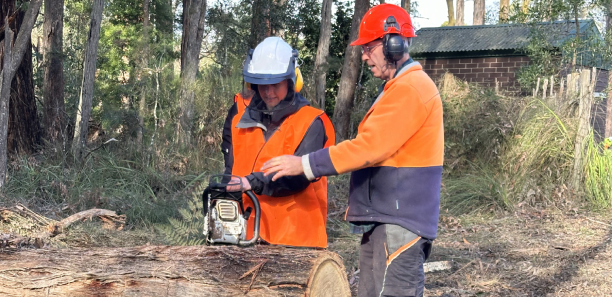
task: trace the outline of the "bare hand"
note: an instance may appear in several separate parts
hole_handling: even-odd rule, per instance
[[[241,178],[236,177],[232,177],[232,178],[228,185],[225,189],[229,192],[233,192],[242,190],[243,192],[246,191],[251,190],[251,186],[249,182],[246,178],[247,177],[239,177]]]
[[[291,155],[284,155],[277,157],[273,158],[264,163],[261,169],[264,173],[264,177],[275,173],[277,173],[273,176],[272,181],[275,181],[284,176],[295,176],[303,174],[304,172],[302,164],[302,158],[297,156]]]

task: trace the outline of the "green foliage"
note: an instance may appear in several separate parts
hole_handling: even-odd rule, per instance
[[[593,203],[597,208],[601,208],[608,209],[612,207],[612,148],[610,148],[612,141],[608,139],[598,145],[592,132],[589,137],[589,141],[587,145],[587,153],[585,186],[587,194],[587,199]]]
[[[577,123],[573,113],[573,109],[565,107],[556,107],[550,103],[535,99],[528,102],[517,119],[517,126],[514,132],[515,136],[511,141],[504,160],[503,170],[513,175],[511,186],[514,200],[519,201],[527,199],[534,201],[539,201],[553,198],[551,194],[568,185],[573,167],[575,134]]]
[[[202,193],[206,186],[204,182],[200,186],[196,187],[192,193],[191,199],[188,202],[187,208],[183,208],[179,209],[180,218],[168,218],[168,224],[160,224],[155,227],[166,239],[171,245],[180,245],[184,246],[189,245],[201,245],[206,243],[206,239],[203,234],[204,217],[202,211]]]
[[[441,202],[443,208],[454,214],[466,213],[480,211],[488,211],[500,209],[505,210],[514,207],[510,199],[509,186],[510,179],[496,166],[492,166],[484,163],[479,165],[470,163],[469,168],[465,173],[460,175],[444,178]]]
[[[473,162],[493,165],[498,163],[503,152],[503,146],[508,140],[512,134],[515,123],[514,119],[520,106],[520,102],[514,99],[496,95],[493,90],[484,88],[474,85],[469,85],[455,78],[451,75],[445,75],[439,84],[443,101],[445,133],[445,157],[447,161],[447,170],[452,174],[461,174],[466,170],[471,170]]]
[[[126,215],[129,226],[145,226],[166,221],[168,217],[178,215],[178,208],[185,204],[186,196],[182,193],[189,184],[202,179],[188,172],[182,172],[183,160],[174,156],[164,156],[165,163],[157,163],[154,167],[144,166],[139,162],[131,161],[141,159],[138,154],[123,150],[122,147],[129,145],[112,142],[102,148],[89,154],[83,164],[74,164],[68,159],[58,159],[51,155],[45,154],[40,156],[14,160],[9,167],[9,178],[2,190],[1,203],[20,202],[35,208],[54,212],[57,217],[92,208],[106,208]]]
[[[528,45],[524,48],[531,60],[530,64],[520,69],[517,74],[517,79],[523,89],[528,92],[536,88],[537,79],[543,77],[549,77],[552,75],[557,74],[560,70],[560,62],[561,58],[559,50],[547,42],[547,38],[545,38],[546,32],[542,30],[535,29],[531,31]]]

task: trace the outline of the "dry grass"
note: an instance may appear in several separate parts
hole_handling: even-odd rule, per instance
[[[612,249],[610,249],[610,237],[612,233],[612,215],[583,212],[577,210],[541,209],[520,207],[513,213],[493,217],[476,215],[456,217],[442,216],[439,237],[434,243],[434,251],[429,261],[451,260],[456,263],[454,270],[429,274],[426,280],[427,296],[612,296],[612,289],[609,285],[612,265]]]

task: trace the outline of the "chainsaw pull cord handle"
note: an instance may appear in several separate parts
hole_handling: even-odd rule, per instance
[[[260,218],[261,214],[260,205],[258,200],[254,193],[250,190],[244,192],[249,197],[252,202],[254,206],[255,212],[255,217],[253,237],[249,240],[239,240],[238,245],[242,246],[246,246],[251,245],[255,243],[259,237],[260,223]]]

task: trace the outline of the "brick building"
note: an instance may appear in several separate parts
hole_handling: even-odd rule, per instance
[[[417,31],[417,35],[410,49],[411,56],[422,64],[426,72],[435,79],[448,72],[465,81],[478,83],[487,86],[494,86],[496,79],[499,83],[500,89],[516,91],[520,88],[516,73],[520,68],[529,64],[530,60],[524,49],[527,45],[532,34],[533,27],[523,24],[505,24],[501,25],[459,26],[428,28],[423,28]],[[576,21],[557,21],[538,24],[539,31],[546,32],[545,37],[556,53],[561,53],[557,48],[576,36]],[[587,40],[598,39],[603,40],[593,20],[579,20],[581,40]],[[593,58],[591,53],[582,53],[578,59],[578,63],[587,67],[596,66],[602,70],[602,77],[607,77],[607,67],[600,66]],[[605,87],[595,91],[602,92]]]
[[[520,92],[521,87],[517,79],[517,72],[522,67],[530,64],[530,60],[526,53],[525,48],[528,44],[534,28],[538,28],[540,32],[545,32],[544,36],[554,54],[561,55],[560,47],[569,40],[576,38],[576,21],[556,21],[538,24],[534,27],[522,24],[483,25],[479,26],[459,26],[428,28],[422,28],[416,32],[417,36],[410,48],[410,56],[422,64],[425,71],[435,80],[447,72],[465,81],[474,83],[493,88],[497,83],[501,91]],[[588,43],[586,49],[579,54],[576,60],[577,67],[591,68],[596,67],[598,71],[598,79],[595,89],[596,95],[605,99],[596,102],[593,108],[593,118],[592,123],[598,135],[603,137],[606,118],[606,105],[605,92],[608,82],[609,64],[603,62],[599,54],[588,52]],[[593,20],[578,20],[579,34],[583,42],[604,41]],[[567,72],[560,69],[559,76],[564,77]]]

